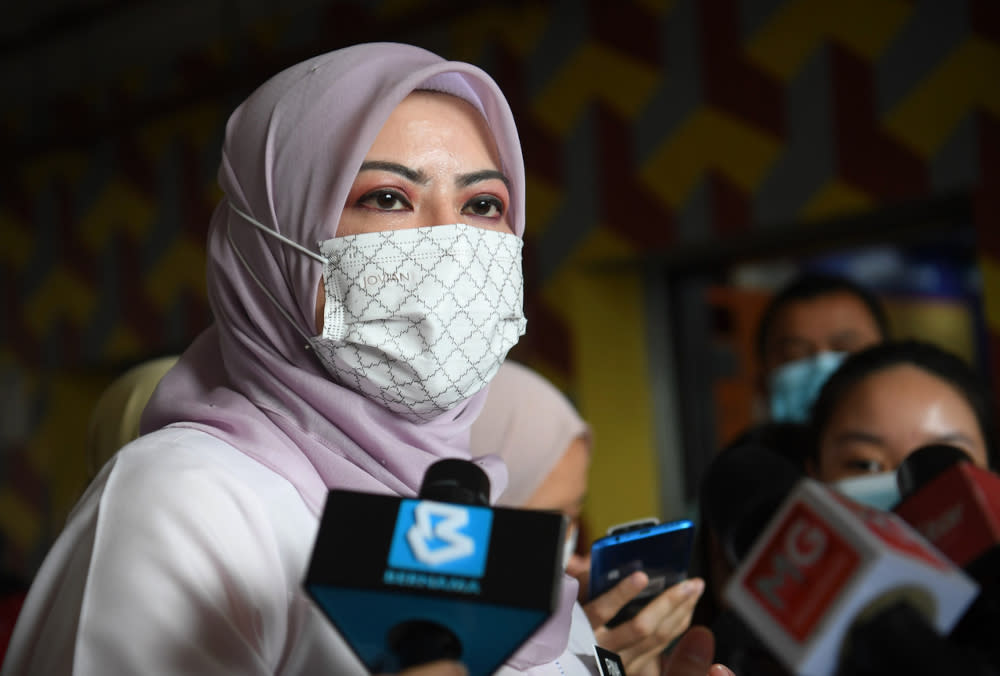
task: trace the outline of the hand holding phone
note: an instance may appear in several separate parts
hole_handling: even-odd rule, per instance
[[[600,596],[636,570],[643,570],[649,579],[647,586],[621,609],[606,625],[613,628],[635,616],[643,607],[664,590],[687,578],[693,543],[694,525],[689,519],[658,523],[653,518],[620,525],[609,529],[609,535],[594,541],[591,551],[590,599]]]

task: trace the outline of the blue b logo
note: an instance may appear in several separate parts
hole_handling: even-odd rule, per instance
[[[391,544],[388,563],[390,567],[412,570],[479,578],[484,574],[492,521],[492,511],[487,508],[420,500],[402,500]]]

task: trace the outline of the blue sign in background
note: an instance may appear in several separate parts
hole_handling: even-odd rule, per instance
[[[388,565],[393,568],[399,568],[430,573],[479,578],[484,574],[489,545],[493,514],[489,508],[407,499],[401,501],[390,547]],[[415,551],[410,541],[410,537],[419,537],[421,550]],[[419,511],[423,513],[424,523],[417,524]]]

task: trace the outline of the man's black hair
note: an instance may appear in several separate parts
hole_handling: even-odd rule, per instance
[[[794,302],[809,300],[839,293],[844,293],[854,296],[865,305],[876,324],[883,340],[889,337],[889,325],[887,313],[881,302],[872,291],[846,277],[828,274],[810,272],[799,275],[777,291],[767,304],[758,324],[756,338],[756,350],[759,363],[763,364],[765,360],[767,343],[777,315],[786,306]]]

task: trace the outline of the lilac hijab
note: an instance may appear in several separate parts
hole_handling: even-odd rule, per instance
[[[225,195],[212,216],[208,239],[207,290],[215,321],[189,348],[159,386],[143,415],[142,432],[172,424],[200,429],[226,441],[289,480],[318,515],[330,487],[413,496],[428,465],[443,457],[468,457],[469,428],[486,398],[485,391],[426,424],[410,423],[363,396],[332,381],[302,337],[315,334],[315,301],[322,268],[318,261],[258,229],[236,212],[235,208],[310,250],[318,251],[317,243],[335,236],[343,205],[365,155],[390,113],[412,91],[419,88],[447,91],[473,103],[484,115],[497,142],[503,170],[511,180],[511,222],[520,237],[524,227],[524,170],[517,133],[507,101],[489,75],[472,65],[447,61],[423,49],[401,44],[375,43],[349,47],[307,60],[272,77],[235,110],[227,124],[218,179]],[[483,463],[495,495],[504,490],[505,468],[496,459]]]
[[[507,464],[509,477],[506,489],[496,502],[506,506],[522,506],[533,496],[575,439],[582,438],[590,451],[592,431],[565,395],[543,376],[523,365],[508,359],[502,365],[490,384],[485,405],[471,429],[471,452],[478,457],[497,455]]]
[[[161,382],[142,415],[142,433],[170,425],[195,428],[222,439],[287,479],[317,515],[321,512],[329,487],[414,497],[428,466],[442,457],[469,458],[469,429],[486,400],[485,389],[432,421],[415,424],[331,380],[302,337],[315,334],[315,306],[321,263],[249,224],[232,206],[304,247],[318,252],[317,242],[334,237],[348,192],[370,147],[390,113],[412,90],[439,90],[471,102],[484,116],[497,144],[503,171],[511,181],[509,217],[517,237],[523,236],[525,217],[525,177],[518,135],[509,105],[495,82],[483,70],[466,63],[447,61],[424,49],[396,43],[368,43],[340,49],[292,66],[267,81],[234,111],[227,124],[218,179],[225,196],[212,215],[208,239],[207,289],[215,323],[195,340]],[[560,611],[509,663],[519,669],[554,660],[566,647],[573,589],[564,589]],[[497,457],[476,460],[489,476],[493,501],[505,489],[507,470]]]

